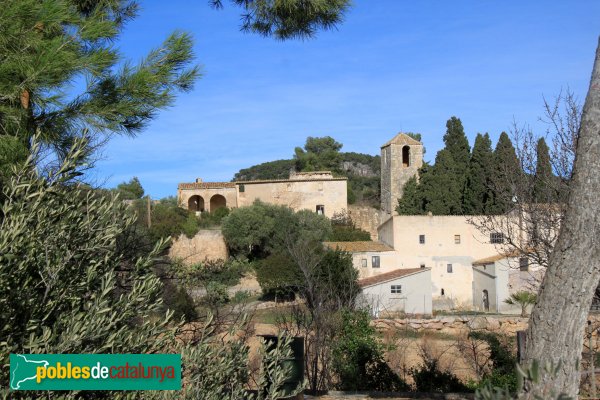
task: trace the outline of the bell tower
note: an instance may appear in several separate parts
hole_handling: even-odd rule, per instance
[[[393,138],[381,147],[381,203],[382,217],[391,216],[396,214],[395,210],[399,200],[402,196],[404,186],[409,179],[418,174],[418,169],[422,167],[423,163],[423,147],[422,143],[404,133],[399,133]]]

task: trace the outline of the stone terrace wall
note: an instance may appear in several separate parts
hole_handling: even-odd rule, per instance
[[[386,330],[393,329],[397,330],[410,329],[418,332],[435,331],[451,334],[458,334],[465,333],[471,330],[483,330],[495,333],[500,333],[508,335],[515,335],[518,330],[527,330],[528,318],[523,318],[511,316],[446,316],[442,317],[429,319],[376,319],[371,322],[378,330]],[[596,337],[600,326],[600,314],[589,314],[588,318],[594,328],[592,336]]]
[[[228,253],[224,238],[220,230],[200,230],[192,239],[188,238],[183,234],[173,241],[172,245],[169,251],[169,257],[173,259],[176,258],[181,259],[185,265],[190,265],[208,260],[214,260],[221,259],[226,260],[228,257]]]
[[[370,233],[372,240],[378,240],[378,233],[377,229],[381,222],[380,211],[370,206],[348,205],[348,213],[357,227]]]

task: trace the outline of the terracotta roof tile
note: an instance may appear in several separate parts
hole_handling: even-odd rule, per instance
[[[324,242],[324,245],[334,250],[337,249],[348,252],[377,252],[394,251],[393,248],[381,242],[375,241],[354,241],[352,242]]]
[[[422,145],[422,143],[415,139],[403,133],[398,133],[396,136],[389,141],[382,145],[381,148],[386,147],[392,144],[403,145]]]
[[[430,268],[412,268],[408,269],[399,269],[389,272],[362,279],[358,281],[359,287],[366,287],[385,282],[400,278],[406,276],[430,270]]]

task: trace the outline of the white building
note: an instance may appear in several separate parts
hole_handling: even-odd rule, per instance
[[[362,293],[359,297],[359,304],[367,306],[375,317],[379,317],[386,314],[397,314],[397,313],[429,315],[432,313],[431,280],[431,269],[427,268],[414,268],[412,269],[398,269],[359,280],[359,284],[362,289]]]
[[[419,215],[415,216],[392,216],[378,228],[379,240],[394,249],[393,264],[400,269],[431,268],[433,309],[471,308],[473,303],[473,272],[472,263],[476,260],[499,254],[496,245],[501,245],[504,240],[502,233],[482,234],[469,220],[469,216],[441,216]]]
[[[512,294],[519,291],[531,291],[536,292],[543,277],[544,269],[536,264],[532,264],[527,257],[519,257],[516,253],[504,254],[473,261],[473,280],[472,284],[473,296],[473,306],[475,310],[503,313],[521,313],[520,305],[506,305],[505,301]]]

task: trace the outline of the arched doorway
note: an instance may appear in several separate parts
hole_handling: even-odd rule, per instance
[[[200,212],[204,211],[204,200],[202,196],[196,195],[194,195],[189,198],[188,203],[188,210],[196,212]]]
[[[211,196],[210,203],[210,212],[212,213],[218,209],[219,208],[226,207],[226,201],[225,197],[219,194],[218,194]]]
[[[489,311],[489,297],[488,290],[483,290],[482,297],[484,311]]]
[[[404,167],[408,167],[410,164],[410,150],[409,146],[404,146],[402,149],[402,162]]]

